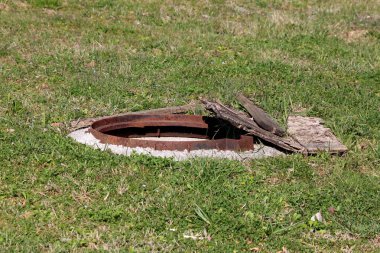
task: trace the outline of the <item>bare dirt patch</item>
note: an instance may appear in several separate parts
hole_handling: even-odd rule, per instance
[[[355,235],[345,232],[339,231],[334,232],[336,233],[331,233],[327,232],[323,233],[313,233],[312,236],[313,237],[317,239],[324,239],[333,242],[345,242],[359,240],[359,237]]]
[[[17,7],[22,9],[26,9],[30,7],[31,6],[27,3],[23,1],[13,1],[13,4]]]
[[[380,234],[378,235],[373,239],[371,241],[372,245],[376,248],[380,248]]]
[[[43,11],[46,15],[51,16],[53,16],[57,14],[57,11],[56,11],[52,9],[50,9],[44,8]]]
[[[9,6],[8,5],[4,3],[0,3],[0,11],[8,11],[9,10]]]
[[[368,30],[362,29],[356,29],[358,30],[354,30],[348,31],[345,35],[345,40],[349,42],[353,42],[358,41],[362,39],[368,34]]]

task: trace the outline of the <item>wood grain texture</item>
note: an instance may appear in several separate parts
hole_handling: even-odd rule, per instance
[[[284,136],[286,133],[276,121],[263,110],[263,109],[256,105],[250,100],[242,94],[238,94],[237,99],[239,102],[247,111],[252,117],[253,119],[257,124],[257,125],[266,130],[276,135],[280,136]]]
[[[291,138],[285,137],[280,137],[270,132],[265,130],[260,127],[252,120],[245,116],[240,112],[232,109],[222,104],[217,102],[213,102],[205,100],[201,100],[207,110],[209,110],[216,114],[217,117],[229,122],[234,126],[245,131],[249,134],[260,138],[278,147],[291,152],[302,153],[306,153],[306,149]]]
[[[326,151],[330,153],[335,153],[339,154],[347,152],[347,147],[342,144],[332,132],[331,130],[323,125],[323,120],[319,118],[313,117],[293,116],[289,116],[287,124],[288,124],[288,134],[303,146],[307,149],[308,153],[316,153],[322,151]]]

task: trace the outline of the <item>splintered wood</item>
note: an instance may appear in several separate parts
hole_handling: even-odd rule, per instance
[[[252,117],[253,119],[257,124],[257,125],[266,130],[276,135],[280,136],[284,136],[286,133],[276,121],[266,113],[263,109],[256,105],[246,97],[242,94],[238,94],[237,99],[239,102],[247,111]]]
[[[227,107],[221,103],[202,100],[202,102],[205,106],[206,109],[211,111],[217,115],[215,116],[229,122],[234,126],[245,131],[250,135],[253,135],[258,137],[265,141],[269,142],[278,147],[291,152],[306,153],[304,147],[299,144],[291,138],[287,137],[280,137],[266,130],[259,127],[254,121],[243,115],[239,112]]]
[[[279,129],[281,128],[276,125],[275,121],[268,121],[269,116],[262,117],[260,113],[260,120],[264,119],[267,129],[262,128],[255,122],[255,118],[252,120],[240,112],[230,108],[220,103],[203,100],[202,101],[206,109],[211,111],[219,118],[229,122],[236,127],[242,129],[247,132],[247,134],[256,136],[267,142],[272,144],[277,147],[287,151],[306,154],[313,154],[322,151],[341,154],[347,151],[347,149],[333,134],[330,129],[323,126],[323,120],[316,118],[297,116],[290,116],[288,120],[288,136],[278,136],[272,132],[274,128]],[[271,130],[267,131],[270,126]],[[247,103],[246,99],[243,103]],[[254,118],[255,113],[252,115]]]
[[[288,116],[288,129],[287,131],[289,135],[307,149],[308,153],[315,153],[319,151],[326,151],[332,153],[343,153],[347,151],[347,149],[335,136],[330,129],[325,127],[322,119],[313,117],[293,116]]]

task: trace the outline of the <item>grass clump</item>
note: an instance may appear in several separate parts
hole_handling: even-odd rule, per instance
[[[28,1],[32,6],[46,8],[56,8],[61,6],[61,1],[59,0],[28,0]]]

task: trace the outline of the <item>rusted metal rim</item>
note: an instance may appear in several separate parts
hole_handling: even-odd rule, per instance
[[[122,145],[128,147],[132,147],[152,148],[158,150],[194,150],[207,149],[230,150],[240,151],[253,150],[253,137],[244,135],[237,129],[231,126],[221,125],[216,119],[197,115],[179,115],[175,114],[157,115],[136,114],[134,115],[128,115],[111,117],[99,120],[93,123],[89,130],[102,144],[109,144]],[[155,139],[154,140],[141,138],[139,137],[181,137],[198,138],[190,141],[171,141]]]

